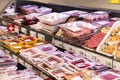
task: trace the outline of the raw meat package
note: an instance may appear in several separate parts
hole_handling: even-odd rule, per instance
[[[13,65],[17,65],[17,62],[10,57],[11,56],[4,55],[0,55],[0,66],[2,66]]]
[[[47,54],[50,55],[54,55],[60,58],[63,58],[65,55],[65,53],[61,51],[57,50],[58,51],[55,51]]]
[[[60,58],[56,56],[52,55],[49,56],[45,58],[44,57],[42,61],[43,63],[44,64],[48,66],[48,67],[52,69],[57,68],[63,66],[64,60],[63,60]]]
[[[97,26],[95,26],[89,23],[81,21],[75,21],[77,22],[72,22],[59,25],[61,30],[62,30],[62,32],[61,36],[65,39],[69,41],[71,41],[78,44],[82,44],[93,35],[96,31]]]
[[[106,34],[101,32],[98,33],[94,35],[88,40],[86,42],[84,45],[89,48],[93,48],[91,49],[97,48],[101,41],[102,41]]]
[[[109,69],[108,68],[108,67],[102,64],[96,63],[95,64],[95,65],[87,69],[92,70],[96,72],[101,72]]]
[[[24,17],[22,23],[22,24],[27,25],[31,25],[36,24],[40,21],[35,17]]]
[[[57,25],[55,26],[53,26],[41,23],[39,26],[41,26],[41,30],[45,31],[49,33],[53,33],[57,31],[58,27]]]
[[[28,57],[36,55],[43,53],[36,48],[28,48],[30,49],[26,49],[20,50],[20,55],[21,55],[26,58],[30,58]]]
[[[62,23],[64,23],[67,19],[69,16],[69,15],[61,13],[57,13],[56,12],[52,13],[46,14],[45,15],[37,17],[42,23],[50,25],[56,25]]]
[[[22,13],[27,14],[33,13],[37,11],[34,10],[38,9],[38,6],[34,5],[24,5],[26,6],[21,6],[20,8]]]
[[[64,12],[63,13],[73,16],[78,16],[82,14],[87,13],[86,11],[76,10],[73,10]]]
[[[108,20],[109,16],[109,14],[107,12],[103,11],[96,11],[96,12],[84,14],[80,14],[82,15],[78,16],[82,18],[86,21],[91,22],[101,20]]]
[[[119,80],[120,79],[120,75],[116,73],[109,71],[105,71],[103,72],[98,75],[100,79],[101,78],[103,80]]]
[[[85,69],[87,69],[95,65],[93,64],[95,63],[90,62],[87,60],[83,58],[77,58],[79,59],[75,59],[69,62],[68,63],[72,66],[79,71]]]
[[[74,72],[67,70],[69,69],[67,69],[63,67],[49,71],[49,73],[53,76],[58,80],[64,80],[65,76],[72,74]]]
[[[51,10],[53,9],[46,7],[42,6],[39,8],[38,6],[34,5],[27,5],[19,7],[21,8],[21,12],[25,14],[35,13],[39,13],[39,15],[42,15],[47,14],[53,11]]]
[[[46,65],[42,63],[40,64],[38,64],[37,67],[47,72],[51,70],[51,68],[50,68]]]
[[[42,59],[47,57],[47,54],[41,53],[42,54],[38,54],[31,56],[29,56],[29,60],[33,63],[31,64],[37,65],[42,63],[41,59],[42,61]]]
[[[40,50],[40,51],[45,53],[49,53],[53,52],[57,50],[58,49],[51,44],[43,44],[45,45],[36,46],[36,48]]]
[[[118,21],[114,23],[112,27],[106,35],[105,37],[97,48],[97,52],[98,52],[105,55],[110,56],[112,56],[117,55],[114,57],[119,58],[119,48],[116,46],[119,46],[120,37],[119,39],[120,35],[119,32],[120,34],[120,21]]]

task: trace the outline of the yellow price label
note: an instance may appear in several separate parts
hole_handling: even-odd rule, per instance
[[[116,4],[120,4],[120,0],[109,0],[110,3]]]

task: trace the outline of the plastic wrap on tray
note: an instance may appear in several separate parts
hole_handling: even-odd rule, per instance
[[[105,71],[101,73],[97,76],[101,79],[104,80],[119,80],[120,79],[120,75],[116,73],[109,71]]]
[[[49,33],[54,33],[58,28],[58,26],[53,26],[41,23],[40,24],[39,26],[41,26],[41,30],[45,31]]]
[[[73,10],[64,12],[63,13],[73,16],[78,16],[82,14],[87,13],[86,11],[76,10]]]
[[[63,60],[60,58],[56,56],[52,55],[49,56],[45,58],[43,58],[42,62],[50,68],[52,69],[57,68],[63,66],[64,60]]]
[[[80,15],[79,17],[83,18],[85,21],[91,22],[101,20],[108,20],[109,16],[109,14],[107,12],[103,11],[96,11],[96,12],[84,14]]]
[[[46,7],[42,6],[39,8],[38,6],[34,5],[27,5],[19,7],[21,8],[21,12],[25,14],[35,13],[39,13],[39,15],[47,14],[53,11],[51,10],[53,9]]]
[[[55,69],[48,72],[58,80],[62,80],[66,77],[65,76],[72,74],[73,72],[66,69],[67,68],[62,67],[57,69]]]
[[[51,68],[50,68],[46,65],[42,63],[40,64],[38,64],[37,67],[47,72],[51,70]]]
[[[44,45],[36,46],[36,48],[45,53],[49,53],[53,52],[57,50],[58,49],[51,44],[46,44]]]
[[[42,59],[47,57],[47,54],[41,53],[42,54],[38,54],[31,56],[29,56],[28,59],[35,65],[41,64],[43,62],[41,61]]]
[[[34,13],[37,8],[38,10],[38,6],[34,5],[24,5],[26,6],[21,6],[20,8],[22,13],[27,14]]]
[[[117,55],[117,52],[116,51],[118,50],[119,51],[119,49],[117,49],[117,48],[118,44],[120,40],[119,36],[120,38],[119,32],[120,34],[120,22],[118,21],[119,22],[115,22],[112,27],[106,35],[105,37],[97,48],[97,51],[108,56],[112,56]],[[118,54],[120,53],[118,51]],[[117,58],[118,58],[118,57],[117,56]]]
[[[94,66],[95,64],[91,62],[90,62],[87,60],[83,58],[77,58],[79,59],[75,59],[69,62],[68,63],[76,69],[80,71],[80,70],[87,69],[90,67]]]
[[[78,44],[82,44],[93,35],[96,31],[97,26],[95,26],[89,23],[81,21],[75,21],[77,22],[72,22],[64,24],[59,25],[61,29],[62,32],[61,37],[62,37],[67,40],[70,41],[71,41]]]
[[[67,19],[67,18],[70,16],[62,13],[57,13],[53,12],[55,13],[51,13],[38,17],[37,17],[41,22],[49,25],[56,25],[62,23],[64,23]]]
[[[105,36],[107,34],[100,32],[94,35],[88,40],[86,42],[84,45],[88,47],[93,49],[98,47],[98,46]]]
[[[19,39],[24,42],[24,44],[28,45],[32,45],[38,42],[38,38],[33,37],[29,36],[24,36],[20,38]]]
[[[20,50],[20,53],[23,57],[28,58],[31,56],[37,55],[43,53],[36,48],[28,48],[30,49],[26,49]]]
[[[1,55],[0,58],[0,66],[2,66],[13,65],[17,65],[17,62],[14,60],[9,56],[5,55]]]

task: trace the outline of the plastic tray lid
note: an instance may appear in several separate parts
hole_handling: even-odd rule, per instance
[[[116,21],[112,26],[104,38],[98,46],[96,50],[98,52],[105,55],[110,56],[112,56],[116,53],[111,54],[111,55],[107,53],[101,51],[101,46],[107,41],[110,36],[111,33],[115,28],[116,30],[119,25],[120,27],[120,21]]]

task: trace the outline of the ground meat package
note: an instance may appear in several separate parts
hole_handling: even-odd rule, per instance
[[[84,42],[91,37],[94,33],[97,27],[98,26],[95,26],[89,23],[81,21],[75,21],[77,22],[72,22],[64,24],[61,24],[60,27],[63,32],[62,36],[66,39],[70,40],[77,43],[82,42],[80,43]]]

